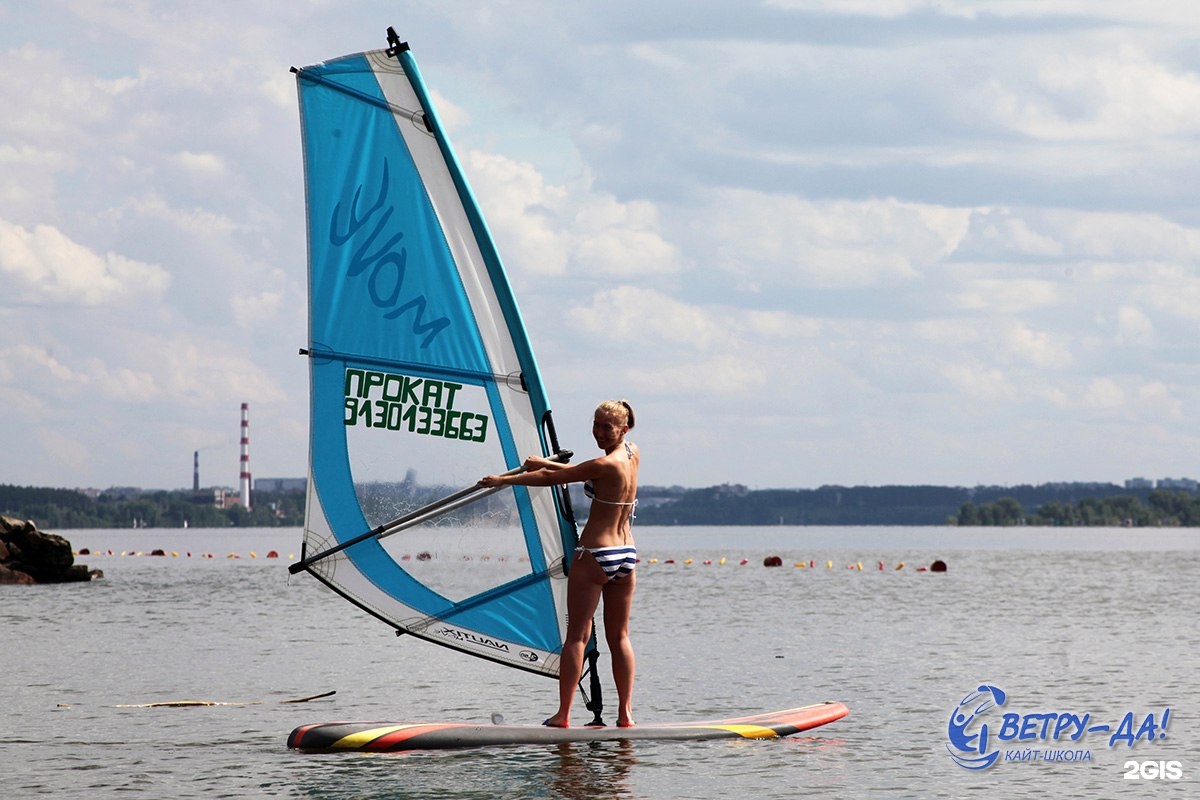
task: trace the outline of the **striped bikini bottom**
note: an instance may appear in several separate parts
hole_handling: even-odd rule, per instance
[[[581,558],[585,552],[590,553],[605,573],[609,581],[616,580],[632,573],[637,561],[637,552],[635,546],[612,546],[592,548],[577,547],[575,551],[577,558]]]

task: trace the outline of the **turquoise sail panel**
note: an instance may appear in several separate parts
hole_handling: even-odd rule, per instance
[[[304,556],[345,548],[306,566],[310,572],[347,599],[404,632],[522,669],[556,676],[566,621],[564,554],[574,547],[575,533],[558,490],[513,488],[437,513],[385,537],[363,535],[475,483],[480,476],[516,468],[529,453],[552,453],[549,406],[516,303],[486,225],[436,116],[410,52],[369,51],[297,70],[304,149],[309,253],[310,461]]]

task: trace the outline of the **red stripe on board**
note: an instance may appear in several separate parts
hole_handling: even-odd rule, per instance
[[[365,745],[363,749],[374,751],[388,751],[400,749],[399,745],[413,738],[427,733],[449,729],[471,727],[475,726],[458,723],[432,723],[417,725],[382,736]]]

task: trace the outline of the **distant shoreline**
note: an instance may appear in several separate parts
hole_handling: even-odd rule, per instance
[[[658,526],[705,525],[754,527],[771,526],[911,526],[1200,527],[1200,495],[1194,490],[1095,483],[1056,483],[1002,487],[888,486],[825,486],[815,489],[753,489],[731,483],[698,489],[640,486],[637,524]],[[305,495],[302,490],[252,493],[252,508],[214,506],[212,492],[112,490],[93,496],[74,490],[0,485],[0,513],[34,521],[42,530],[157,528],[243,528],[302,527]],[[569,499],[579,518],[586,516],[589,505],[580,487],[572,485]],[[441,487],[424,487],[425,491],[440,491]]]

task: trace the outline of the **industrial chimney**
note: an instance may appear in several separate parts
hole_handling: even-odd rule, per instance
[[[194,460],[193,483],[193,492],[198,493],[200,488],[199,475],[199,458],[198,451],[194,451]]]
[[[240,475],[240,502],[244,509],[251,510],[251,478],[249,460],[249,438],[248,403],[242,402],[241,407],[241,447],[240,464],[241,468]]]

